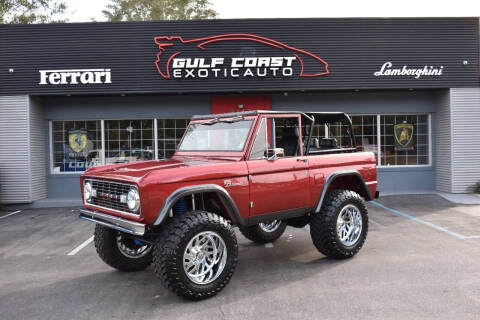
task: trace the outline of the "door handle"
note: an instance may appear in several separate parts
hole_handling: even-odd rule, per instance
[[[305,158],[297,158],[297,161],[301,161],[306,162],[308,161],[308,158],[304,157]]]

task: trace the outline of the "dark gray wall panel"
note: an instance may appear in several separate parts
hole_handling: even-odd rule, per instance
[[[380,193],[385,192],[396,192],[400,191],[404,192],[418,190],[435,190],[435,174],[433,168],[378,168],[378,189]]]
[[[94,96],[62,97],[53,97],[43,98],[43,103],[46,112],[45,118],[51,120],[99,119],[131,119],[160,117],[181,118],[188,118],[195,114],[209,114],[211,111],[211,97],[206,95],[184,96],[180,95],[170,96],[162,95],[164,96],[127,96],[123,97],[119,96],[99,97]]]
[[[378,88],[442,88],[479,86],[479,62],[478,18],[396,18],[339,19],[259,19],[237,20],[168,21],[120,23],[83,23],[40,25],[0,25],[0,94],[109,93],[135,92],[140,93],[216,92],[290,91],[309,90]],[[324,76],[312,77],[225,79],[163,79],[154,65],[159,48],[152,42],[155,36],[181,36],[187,40],[226,33],[248,33],[270,38],[300,49],[307,50],[328,62],[330,74]],[[40,79],[39,70],[52,69],[71,69],[75,68],[110,68],[112,73],[112,84],[78,85],[38,85]],[[434,77],[376,77],[372,74],[387,61],[391,61],[394,65],[421,68],[426,65],[444,66],[443,76]],[[187,48],[181,51],[188,56],[245,56],[245,49],[268,55],[283,55],[284,51],[270,52],[251,44],[229,42],[213,51]],[[300,66],[297,62],[294,69],[298,74]],[[13,73],[7,72],[10,68],[15,69]],[[461,64],[464,60],[468,61],[467,65]]]
[[[314,93],[291,93],[287,95],[272,95],[272,105],[275,110],[286,111],[298,110],[309,111],[340,111],[348,113],[363,114],[388,113],[404,113],[435,112],[435,91],[378,91],[376,92],[336,92]]]
[[[29,136],[29,145],[30,179],[31,179],[30,186],[32,201],[47,198],[46,173],[46,155],[48,148],[45,148],[43,144],[45,131],[44,110],[39,100],[29,97],[29,130],[28,128]]]

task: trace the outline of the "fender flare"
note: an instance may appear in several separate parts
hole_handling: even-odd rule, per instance
[[[177,189],[169,195],[163,204],[153,224],[155,226],[160,225],[164,220],[168,214],[169,211],[178,200],[183,197],[199,193],[212,192],[218,194],[223,206],[226,208],[229,217],[233,223],[239,225],[244,226],[244,220],[241,216],[237,206],[226,189],[216,184],[204,184],[202,185],[197,185],[184,187]]]
[[[324,199],[326,195],[328,189],[332,182],[337,178],[345,176],[354,176],[360,179],[361,185],[360,187],[363,188],[367,195],[367,202],[373,199],[372,195],[362,175],[356,170],[340,170],[330,173],[326,179],[321,192],[319,199],[315,208],[315,213],[319,213],[323,204]]]

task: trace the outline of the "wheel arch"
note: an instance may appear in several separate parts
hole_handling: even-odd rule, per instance
[[[338,189],[337,186],[344,186],[345,189],[352,190],[357,192],[368,201],[373,200],[372,195],[364,179],[360,173],[356,170],[341,170],[330,173],[327,177],[323,186],[322,191],[318,200],[315,210],[316,213],[320,212],[323,202],[328,191],[334,189]],[[351,187],[352,183],[356,185],[356,189]]]
[[[242,226],[245,224],[238,208],[228,192],[222,187],[216,184],[205,184],[201,185],[198,185],[183,187],[176,190],[170,194],[164,202],[153,224],[155,226],[159,226],[165,219],[168,215],[169,212],[177,201],[187,196],[202,194],[213,194],[217,195],[220,202],[225,211],[226,217],[232,221],[232,223]]]

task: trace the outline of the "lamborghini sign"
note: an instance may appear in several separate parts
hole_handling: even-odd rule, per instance
[[[414,124],[403,123],[401,124],[397,124],[394,126],[395,150],[398,151],[414,151],[414,138],[413,140],[414,132]]]

